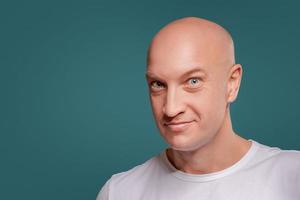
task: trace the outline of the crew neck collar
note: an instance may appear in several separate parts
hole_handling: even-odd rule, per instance
[[[237,171],[247,164],[247,163],[253,156],[257,150],[258,148],[258,143],[255,141],[250,139],[249,141],[251,141],[251,145],[248,151],[247,152],[241,159],[231,166],[223,170],[215,172],[204,174],[193,174],[184,172],[177,169],[171,164],[167,157],[166,153],[166,149],[164,149],[160,155],[161,158],[166,165],[170,171],[171,175],[172,175],[182,180],[192,182],[203,182],[210,181],[224,177]]]

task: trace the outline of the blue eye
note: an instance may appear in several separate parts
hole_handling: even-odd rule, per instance
[[[200,83],[200,79],[198,78],[190,78],[188,81],[189,85],[196,86]]]

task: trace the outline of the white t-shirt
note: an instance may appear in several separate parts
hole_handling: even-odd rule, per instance
[[[158,155],[148,160],[144,163],[124,172],[113,175],[104,185],[97,196],[97,200],[300,200],[300,152],[291,150],[282,150],[278,148],[263,145],[255,141],[251,140],[252,144],[247,153],[236,163],[230,167],[218,172],[197,175],[195,174],[190,174],[177,170],[169,161],[164,150]]]

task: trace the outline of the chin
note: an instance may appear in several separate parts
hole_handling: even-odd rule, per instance
[[[165,138],[165,140],[168,144],[171,149],[179,151],[192,151],[197,149],[201,147],[201,142],[195,143],[195,140],[192,139],[185,136],[175,136],[171,138]]]
[[[165,140],[169,145],[170,148],[174,150],[181,151],[194,151],[201,148],[207,144],[211,141],[209,138],[193,138],[189,137],[186,135],[175,135],[177,136],[173,136],[165,138]]]
[[[186,151],[187,152],[188,151],[192,151],[196,149],[190,147],[184,146],[171,146],[170,144],[170,148],[177,151],[182,151],[182,152]]]
[[[202,147],[198,145],[196,145],[192,146],[194,145],[170,145],[170,148],[177,151],[194,151],[200,148]]]

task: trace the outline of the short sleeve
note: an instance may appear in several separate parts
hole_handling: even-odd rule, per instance
[[[104,185],[101,189],[97,196],[96,200],[109,200],[109,190],[110,180],[112,179],[109,179]]]

